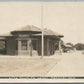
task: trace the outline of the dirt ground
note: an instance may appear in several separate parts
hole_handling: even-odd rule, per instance
[[[80,53],[82,52],[75,51],[77,52],[68,53],[64,53],[61,55],[58,54],[53,56],[47,56],[42,59],[41,58],[40,56],[36,57],[38,56],[29,57],[31,56],[4,56],[0,55],[0,77],[5,77],[9,76],[7,77],[13,76],[11,77],[18,76],[20,77],[25,76],[84,76],[84,54]]]
[[[52,70],[46,75],[49,76],[72,76],[70,77],[75,76],[84,76],[84,54],[80,51],[75,51],[77,52],[69,53],[64,54],[62,59],[58,64],[54,66]],[[83,52],[84,52],[84,51],[83,50]]]
[[[9,76],[14,76],[12,77],[17,76],[43,76],[47,75],[47,74],[60,60],[60,58],[44,57],[42,60],[41,57],[34,57],[20,56],[0,56],[0,77]]]

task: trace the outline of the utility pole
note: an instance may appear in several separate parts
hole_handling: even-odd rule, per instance
[[[43,58],[44,54],[44,33],[43,20],[43,4],[41,7],[41,22],[42,34],[42,52],[41,50],[42,54],[41,58]]]

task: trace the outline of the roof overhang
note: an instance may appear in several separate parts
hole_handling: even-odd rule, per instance
[[[24,34],[38,34],[42,32],[40,31],[12,31],[11,34],[15,34],[19,33]]]
[[[6,37],[0,37],[0,40],[6,40]]]

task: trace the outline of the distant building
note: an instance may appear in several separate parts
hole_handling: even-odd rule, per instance
[[[0,35],[0,54],[13,55],[32,55],[30,56],[35,55],[41,55],[41,48],[42,50],[41,42],[42,42],[41,38],[42,34],[42,30],[40,28],[36,28],[38,27],[31,25],[33,26],[27,25],[29,26],[26,26],[20,29],[18,29],[14,31],[12,31],[8,34],[6,34]],[[61,46],[60,43],[60,39],[64,36],[62,35],[57,33],[52,31],[53,30],[49,30],[45,29],[44,32],[44,55],[49,56],[49,55],[53,55],[54,54],[56,50],[60,50]]]

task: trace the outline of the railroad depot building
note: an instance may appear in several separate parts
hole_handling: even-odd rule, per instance
[[[24,55],[28,56],[29,54],[29,56],[36,55],[41,56],[42,52],[41,54],[42,49],[41,51],[42,47],[42,30],[39,28],[35,26],[31,25],[28,25],[24,27],[10,32],[11,33],[7,34],[0,35],[0,54],[11,55]],[[44,55],[46,56],[53,55],[57,52],[55,51],[59,51],[61,47],[60,41],[63,36],[63,35],[57,33],[51,30],[45,29],[44,30]]]

